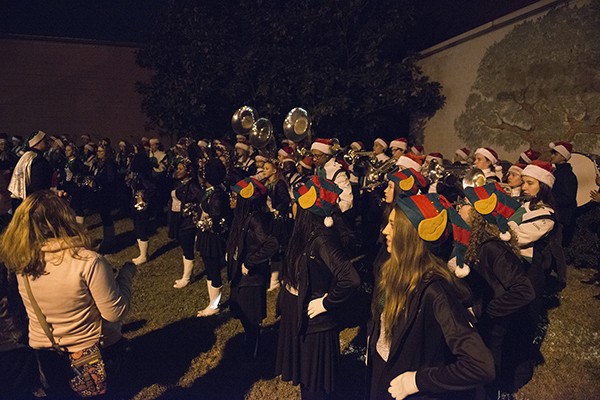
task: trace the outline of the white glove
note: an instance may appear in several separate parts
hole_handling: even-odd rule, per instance
[[[249,269],[247,268],[246,267],[244,263],[242,263],[241,268],[242,273],[245,277],[246,276],[249,274]]]
[[[308,315],[311,319],[327,311],[323,305],[323,301],[327,295],[326,293],[325,295],[319,298],[314,299],[309,302],[308,309]]]
[[[392,397],[397,400],[401,400],[413,394],[418,392],[419,390],[416,384],[416,371],[408,371],[399,375],[390,382],[390,386],[388,390]]]

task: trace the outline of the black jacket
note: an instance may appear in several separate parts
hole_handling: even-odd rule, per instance
[[[299,261],[298,294],[298,314],[300,319],[298,323],[298,333],[307,334],[334,329],[337,325],[333,311],[340,307],[351,295],[360,284],[360,279],[337,235],[334,230],[323,227],[319,227],[312,232],[306,246],[306,250]],[[321,297],[327,295],[323,302],[326,312],[319,315],[312,319],[308,318],[306,311],[311,300]]]
[[[26,188],[26,194],[28,196],[37,191],[50,189],[52,182],[53,168],[44,156],[43,152],[36,149],[31,149],[36,155],[32,161],[30,173],[30,181]]]
[[[467,393],[461,392],[488,382],[494,379],[494,364],[492,356],[477,332],[469,323],[466,311],[445,281],[439,278],[434,278],[428,281],[421,281],[406,303],[407,318],[392,335],[389,357],[380,376],[371,376],[372,358],[380,332],[380,321],[378,317],[373,320],[369,332],[369,343],[368,376],[376,386],[375,394],[371,399],[391,399],[388,389],[392,379],[407,371],[416,371],[416,384],[420,391],[409,398],[418,399],[470,398]],[[370,381],[367,387],[371,388]]]
[[[25,347],[27,342],[27,318],[25,309],[18,291],[17,281],[15,275],[8,272],[4,265],[0,263],[0,352],[8,351],[20,347]]]
[[[574,218],[577,207],[577,201],[576,201],[578,186],[577,178],[573,172],[571,164],[564,162],[566,163],[556,164],[556,168],[554,172],[555,179],[556,179],[552,189],[552,193],[555,201],[555,208],[558,221],[565,225],[570,225],[575,223]]]
[[[183,210],[187,207],[195,209],[200,213],[199,207],[198,207],[204,193],[199,184],[196,180],[190,179],[188,182],[184,183],[179,182],[177,187],[175,190],[175,195],[180,202],[181,200],[181,208],[182,212],[178,228],[180,230],[197,229],[191,214],[184,213]],[[169,208],[170,209],[172,199],[169,200]]]
[[[249,214],[242,223],[242,230],[237,248],[237,260],[235,260],[233,254],[228,254],[228,273],[231,287],[240,286],[257,286],[266,285],[270,273],[269,268],[269,260],[275,254],[279,247],[277,239],[272,235],[271,230],[272,223],[269,221],[270,215],[264,212],[254,212]],[[248,268],[249,274],[245,276],[242,274],[241,267],[242,263]]]

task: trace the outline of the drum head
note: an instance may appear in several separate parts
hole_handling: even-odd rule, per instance
[[[590,195],[590,191],[599,189],[595,182],[597,167],[595,162],[587,155],[579,153],[572,153],[570,160],[568,162],[572,165],[573,171],[577,178],[578,183],[577,198],[577,205],[580,207],[586,204],[591,200]]]

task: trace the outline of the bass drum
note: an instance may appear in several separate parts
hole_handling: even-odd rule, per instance
[[[577,199],[577,204],[579,208],[591,201],[590,195],[590,191],[599,189],[596,183],[596,176],[598,172],[598,164],[597,164],[599,156],[590,154],[575,153],[575,151],[568,162],[572,165],[573,171],[576,176],[578,182]]]

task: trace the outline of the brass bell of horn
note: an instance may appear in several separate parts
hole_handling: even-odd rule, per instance
[[[300,107],[296,107],[291,110],[284,119],[283,129],[285,137],[297,143],[301,141],[307,137],[310,133],[312,123],[307,111]]]
[[[486,178],[484,174],[480,169],[476,168],[470,168],[466,173],[462,180],[462,184],[463,188],[470,187],[478,187],[482,186],[486,184]]]
[[[236,134],[247,134],[252,128],[258,117],[258,113],[253,107],[247,106],[243,106],[234,113],[232,117],[231,124],[233,129]]]
[[[259,118],[253,125],[249,135],[249,140],[252,146],[258,149],[261,154],[270,158],[276,158],[276,145],[274,137],[273,125],[269,119],[265,118]]]

